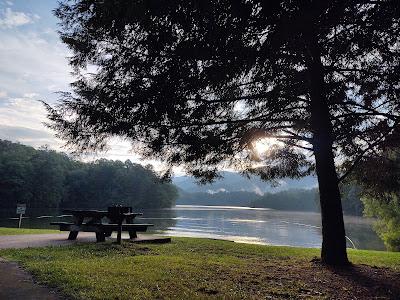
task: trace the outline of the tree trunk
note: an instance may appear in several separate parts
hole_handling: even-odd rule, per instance
[[[309,66],[310,76],[311,120],[311,127],[313,134],[313,145],[316,164],[316,170],[319,186],[322,223],[322,238],[323,236],[321,255],[322,262],[331,265],[345,265],[349,263],[347,258],[345,232],[344,225],[340,191],[338,185],[338,179],[334,162],[332,130],[332,125],[330,119],[330,115],[324,88],[324,76],[320,50],[316,38],[311,37],[309,46],[310,56],[311,57]]]

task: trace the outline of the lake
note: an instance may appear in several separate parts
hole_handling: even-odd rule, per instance
[[[138,210],[144,213],[141,219],[146,223],[151,223],[155,225],[151,231],[162,235],[193,237],[201,237],[232,240],[237,242],[308,247],[320,247],[321,241],[320,214],[308,212],[294,212],[273,210],[262,208],[219,206],[178,205],[170,209],[146,210]],[[383,243],[372,229],[373,220],[354,216],[344,216],[349,248],[383,250],[385,249]],[[68,219],[64,217],[54,217],[61,215],[56,210],[45,214],[35,214],[40,217],[23,219],[23,227],[38,228],[51,228],[49,223],[54,220]],[[12,220],[2,217],[0,221],[0,226],[16,226],[18,220]]]

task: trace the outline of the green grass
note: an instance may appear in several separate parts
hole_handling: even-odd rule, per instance
[[[400,273],[400,252],[386,252],[382,251],[362,250],[358,250],[348,249],[349,257],[352,263],[359,264],[364,264],[379,267],[383,267],[390,268]]]
[[[61,232],[57,230],[45,229],[37,229],[17,228],[12,228],[0,227],[0,236],[9,235],[13,235],[32,234],[40,234],[55,233],[59,233]]]
[[[31,271],[39,282],[59,288],[66,296],[75,299],[204,299],[208,298],[227,299],[262,298],[283,299],[292,298],[323,299],[340,298],[341,292],[347,295],[355,283],[346,279],[346,276],[338,277],[337,273],[316,263],[309,262],[314,257],[319,256],[319,250],[302,248],[254,245],[204,239],[184,238],[173,238],[172,243],[159,245],[152,244],[138,245],[126,242],[122,246],[109,243],[80,244],[66,247],[56,247],[0,250],[0,256],[10,260],[15,260]],[[392,253],[375,251],[349,250],[350,259],[355,263],[388,268],[382,270],[396,274],[400,269],[400,253]],[[353,297],[362,299],[363,295],[358,294]],[[364,292],[360,287],[353,289]]]

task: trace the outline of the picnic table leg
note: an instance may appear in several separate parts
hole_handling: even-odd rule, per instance
[[[122,222],[123,220],[121,216],[118,220],[118,226],[117,241],[118,244],[121,244],[122,227]]]
[[[130,239],[134,239],[137,238],[137,234],[136,231],[129,231],[129,233]]]
[[[68,240],[76,240],[76,239],[78,235],[79,231],[70,231],[68,238]],[[75,224],[79,226],[82,225],[84,218],[82,217],[75,217]]]
[[[130,239],[134,239],[138,237],[137,236],[136,231],[129,231],[129,233]],[[130,216],[126,218],[126,223],[129,224],[133,224],[133,221],[134,217]]]
[[[105,242],[105,233],[103,232],[96,232],[96,241],[99,242]]]
[[[77,231],[70,231],[68,238],[68,240],[76,240],[77,237],[79,232]]]

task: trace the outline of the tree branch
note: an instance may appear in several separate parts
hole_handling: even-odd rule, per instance
[[[347,170],[343,175],[338,178],[338,182],[340,182],[344,180],[355,168],[357,165],[367,152],[371,150],[381,142],[382,142],[382,139],[387,136],[390,132],[392,130],[390,130],[376,141],[368,146],[367,148],[363,150],[361,154],[355,159],[353,163]]]
[[[309,147],[302,146],[295,143],[291,142],[287,140],[282,140],[283,143],[296,147],[309,151],[314,151],[314,149]]]

